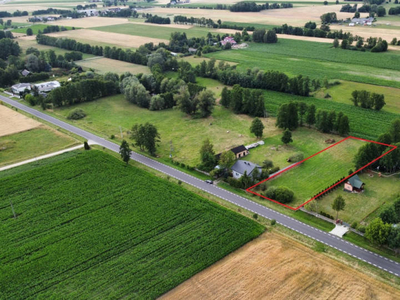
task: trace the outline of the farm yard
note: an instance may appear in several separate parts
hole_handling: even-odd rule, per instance
[[[0,216],[3,221],[3,233],[0,238],[2,249],[2,264],[0,268],[0,298],[54,297],[58,295],[67,295],[74,298],[86,298],[96,294],[99,298],[121,297],[154,298],[161,295],[259,235],[265,230],[262,226],[244,217],[205,200],[179,186],[132,166],[126,166],[119,160],[99,151],[91,150],[67,157],[55,163],[0,179],[0,195],[1,203]],[[8,201],[13,203],[18,219],[14,219]]]
[[[350,299],[392,299],[400,297],[400,291],[394,287],[384,284],[378,279],[374,279],[341,263],[314,251],[297,242],[274,231],[265,233],[259,237],[212,266],[201,272],[161,297],[162,300],[177,299],[199,299],[214,298],[217,294],[219,299],[313,299],[321,297],[329,299],[333,298]]]
[[[294,201],[287,204],[293,208],[297,208],[310,199],[341,179],[349,175],[349,170],[354,169],[353,160],[359,148],[369,142],[352,139],[346,139],[339,143],[299,164],[285,171],[278,176],[271,178],[266,181],[267,188],[284,186],[294,192]],[[255,191],[257,187],[252,190]]]

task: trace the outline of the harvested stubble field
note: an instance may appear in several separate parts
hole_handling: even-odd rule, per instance
[[[395,38],[399,39],[400,35],[400,30],[398,29],[389,29],[385,28],[385,29],[377,27],[365,26],[357,26],[353,27],[337,25],[332,25],[330,30],[342,30],[345,32],[350,32],[354,35],[362,36],[365,40],[366,39],[370,37],[375,37],[379,38],[380,37],[390,43],[393,38]],[[382,19],[379,20],[383,20],[383,17]]]
[[[49,34],[50,36],[68,38],[74,39],[80,42],[87,43],[93,45],[106,46],[104,45],[126,48],[138,48],[146,43],[150,43],[151,42],[155,44],[162,43],[167,43],[170,41],[167,39],[162,39],[139,36],[109,32],[103,32],[95,30],[85,29],[70,31],[66,31]]]
[[[126,18],[117,18],[97,17],[92,17],[88,18],[82,18],[70,20],[64,19],[51,22],[47,22],[51,25],[68,26],[73,26],[83,28],[88,28],[102,26],[107,26],[119,24],[125,24],[130,23],[128,19]]]
[[[290,169],[285,171],[278,176],[270,179],[266,181],[267,187],[279,187],[283,186],[293,191],[294,195],[294,200],[286,205],[296,208],[304,203],[333,184],[338,180],[347,176],[350,169],[355,170],[353,160],[359,148],[369,142],[352,139],[348,139],[320,153],[298,165]],[[252,191],[257,191],[255,187]]]
[[[291,299],[400,299],[400,293],[398,289],[383,283],[337,261],[329,258],[323,254],[317,253],[309,248],[278,233],[268,232],[228,256],[219,262],[196,275],[168,293],[162,296],[162,300],[178,299]]]
[[[75,299],[100,298],[155,298],[163,294],[256,237],[264,231],[264,227],[253,221],[206,200],[176,184],[162,179],[133,166],[127,166],[121,161],[100,151],[93,150],[84,152],[78,151],[77,155],[51,164],[0,179],[0,217],[2,221],[0,281],[0,298],[22,299],[31,298],[53,298],[62,295]],[[18,218],[14,220],[9,201],[13,203]]]
[[[20,132],[26,131],[37,127],[41,125],[40,123],[7,107],[3,105],[0,105],[0,137],[13,134]]]
[[[122,74],[126,72],[129,72],[133,74],[138,74],[140,73],[149,74],[151,73],[150,69],[146,66],[131,63],[115,60],[110,59],[102,57],[94,57],[96,58],[91,58],[84,60],[74,62],[80,66],[90,69],[91,68],[100,74],[104,74],[108,72],[114,72],[112,73]]]

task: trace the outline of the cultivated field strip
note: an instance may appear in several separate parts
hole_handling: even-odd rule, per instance
[[[54,297],[60,294],[82,299],[96,295],[100,298],[153,298],[162,294],[260,234],[263,230],[262,226],[205,200],[175,184],[164,181],[143,171],[130,166],[126,167],[114,158],[97,151],[90,151],[62,161],[0,180],[0,218],[3,222],[3,233],[0,237],[0,245],[6,245],[0,252],[0,298],[15,299],[43,297]],[[18,218],[13,220],[9,201],[13,202]]]

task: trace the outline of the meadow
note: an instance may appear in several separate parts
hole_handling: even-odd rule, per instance
[[[327,188],[349,174],[349,170],[354,168],[353,160],[359,148],[367,142],[353,139],[348,139],[319,154],[288,170],[276,177],[269,179],[266,183],[267,187],[278,187],[282,186],[286,187],[294,192],[294,201],[287,204],[292,207],[296,208]]]
[[[156,298],[261,234],[264,230],[263,226],[206,200],[176,184],[159,178],[133,166],[127,166],[119,160],[100,151],[92,150],[34,169],[0,179],[0,217],[3,221],[3,233],[0,237],[0,242],[3,246],[0,256],[2,263],[0,267],[0,298],[52,298],[62,295],[77,299],[84,299],[94,295],[99,298]],[[14,219],[9,204],[11,200],[18,217]]]
[[[43,32],[44,29],[52,25],[40,24],[35,24],[33,25],[24,27],[11,30],[14,33],[19,33],[26,34],[27,29],[30,28],[32,29],[33,35],[37,35],[39,31],[39,30]],[[64,27],[68,30],[73,30],[73,28],[68,26],[66,27]]]
[[[115,60],[110,59],[102,57],[96,57],[87,59],[74,62],[85,69],[91,69],[95,70],[98,74],[104,74],[108,72],[114,72],[112,73],[122,74],[126,72],[129,72],[133,74],[140,74],[138,73],[150,74],[151,73],[150,69],[146,66]]]

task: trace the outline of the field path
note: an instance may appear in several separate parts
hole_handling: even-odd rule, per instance
[[[207,183],[195,177],[161,163],[146,156],[133,152],[131,156],[132,159],[147,166],[184,182],[242,208],[268,219],[275,219],[279,224],[342,252],[390,273],[400,278],[400,264],[394,261],[367,250],[331,234],[323,231],[283,214],[216,186]],[[91,140],[104,147],[119,154],[119,145],[109,141],[101,137],[41,112],[27,106],[11,99],[0,95],[0,100],[6,103],[26,112],[71,132],[88,140]]]

